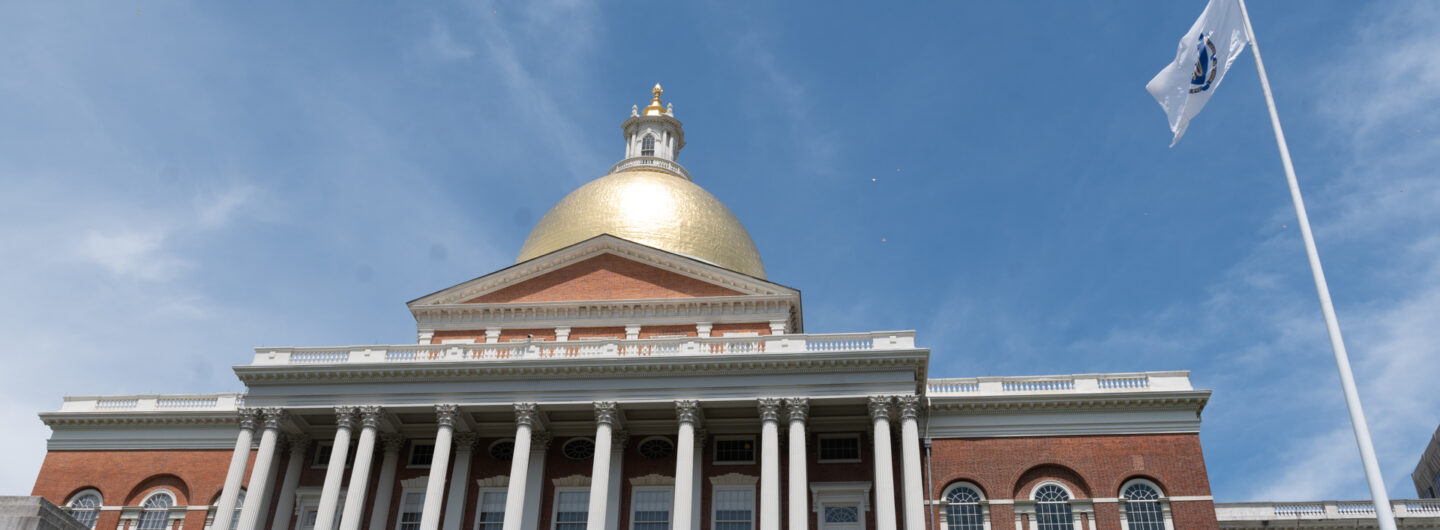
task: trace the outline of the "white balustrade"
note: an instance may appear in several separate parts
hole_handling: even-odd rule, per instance
[[[1069,376],[1038,376],[929,379],[926,384],[927,394],[932,397],[1014,395],[1042,393],[1050,394],[1055,393],[1066,394],[1186,391],[1193,389],[1186,371],[1156,372],[1107,374],[1084,374]]]
[[[1275,515],[1294,515],[1298,516],[1307,515],[1324,515],[1326,511],[1324,504],[1275,504],[1273,510]]]

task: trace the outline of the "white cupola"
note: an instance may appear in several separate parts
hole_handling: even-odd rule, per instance
[[[610,169],[612,173],[639,166],[673,174],[690,180],[688,172],[677,163],[678,154],[685,144],[682,123],[674,117],[673,105],[662,105],[661,96],[663,90],[658,82],[652,90],[653,98],[649,105],[643,109],[633,105],[631,115],[622,125],[626,145],[625,158]]]

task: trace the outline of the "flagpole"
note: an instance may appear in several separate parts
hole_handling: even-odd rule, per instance
[[[1285,173],[1323,314],[1365,473],[1381,530],[1395,530],[1396,526],[1389,498],[1381,474],[1337,319],[1291,159],[1262,59],[1244,0],[1239,0],[1246,31],[1255,61]]]

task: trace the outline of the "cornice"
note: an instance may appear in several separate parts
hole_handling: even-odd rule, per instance
[[[1197,416],[1208,401],[1212,391],[1206,390],[1191,391],[1112,393],[967,397],[954,397],[932,398],[929,405],[933,411],[956,412],[1046,410],[1103,410],[1139,407],[1146,408],[1165,407],[1194,409]]]
[[[770,282],[738,273],[694,259],[605,234],[576,244],[566,248],[410,301],[407,305],[413,311],[429,306],[458,304],[580,261],[603,254],[611,254],[751,295],[798,295],[798,291]]]
[[[94,413],[54,412],[40,413],[39,417],[44,424],[53,427],[61,426],[96,425],[212,425],[230,427],[235,427],[235,411],[194,412],[172,411],[160,411],[158,412],[134,413],[100,412]]]
[[[475,329],[481,324],[523,323],[528,326],[548,327],[553,326],[602,325],[632,323],[636,319],[662,324],[667,322],[692,323],[698,319],[717,323],[783,319],[798,327],[798,321],[795,317],[800,301],[798,293],[774,295],[752,295],[692,298],[512,303],[441,304],[411,307],[411,311],[420,328],[432,330]]]
[[[915,371],[917,380],[924,381],[928,351],[922,349],[811,354],[739,354],[656,357],[586,359],[543,359],[501,363],[464,361],[415,364],[374,363],[370,364],[257,366],[245,365],[233,367],[237,377],[247,385],[301,382],[333,382],[445,380],[482,378],[493,379],[529,379],[537,377],[563,378],[637,374],[652,375],[670,375],[684,373],[719,375],[781,370],[828,371],[847,371],[859,368],[909,368]]]

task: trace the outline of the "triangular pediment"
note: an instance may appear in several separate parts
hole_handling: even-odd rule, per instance
[[[436,305],[529,303],[754,296],[799,295],[796,290],[729,270],[709,263],[608,235],[603,235],[417,299],[407,304],[412,308]]]

